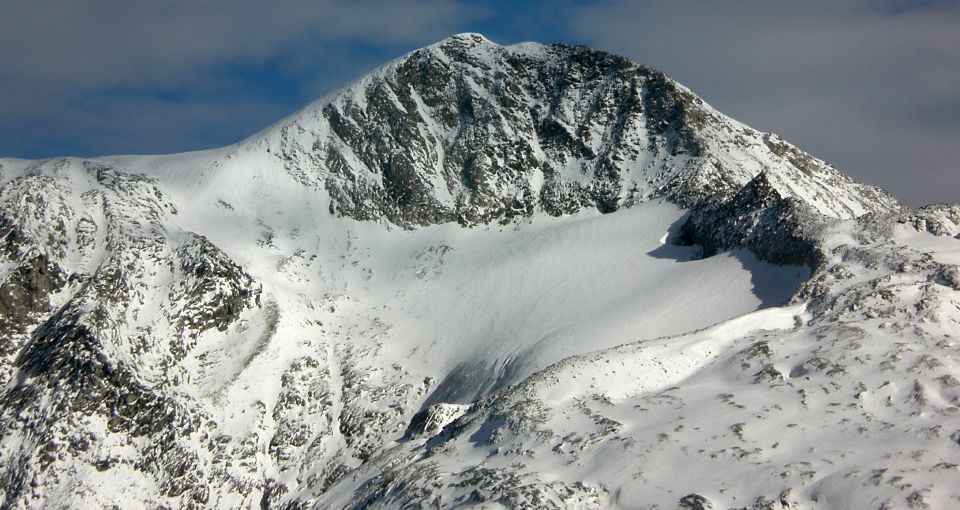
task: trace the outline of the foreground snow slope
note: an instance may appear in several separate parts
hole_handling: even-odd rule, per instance
[[[663,74],[591,48],[526,44],[504,48],[474,34],[463,34],[411,53],[235,146],[187,154],[0,161],[0,485],[4,507],[289,507],[770,507],[953,506],[960,434],[956,334],[960,313],[960,209],[950,205],[907,211],[885,192],[856,182],[787,143],[724,117]]]
[[[415,501],[425,506],[672,508],[954,508],[960,501],[957,480],[960,434],[957,330],[960,325],[960,289],[956,265],[941,265],[938,259],[953,259],[960,251],[957,208],[949,209],[948,236],[915,230],[944,211],[933,208],[908,219],[837,225],[826,235],[827,266],[800,291],[797,305],[759,311],[689,335],[648,340],[566,359],[499,394],[478,402],[445,428],[396,446],[331,491],[343,506],[398,507]],[[907,244],[923,237],[917,248]]]

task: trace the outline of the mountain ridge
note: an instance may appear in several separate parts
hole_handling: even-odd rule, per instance
[[[825,164],[772,135],[763,135],[718,113],[686,89],[663,74],[611,54],[581,46],[523,44],[502,47],[476,34],[462,34],[413,52],[382,67],[350,86],[280,123],[258,141],[270,139],[282,158],[297,159],[298,170],[311,167],[308,144],[329,169],[318,173],[342,213],[366,220],[370,206],[355,196],[383,193],[400,211],[374,205],[379,213],[402,225],[430,224],[441,218],[415,218],[413,200],[428,201],[430,210],[454,208],[451,214],[462,223],[487,222],[489,215],[511,217],[511,211],[538,209],[555,215],[592,205],[605,212],[652,197],[664,197],[688,207],[711,193],[736,191],[764,168],[782,194],[793,197],[801,189],[824,196],[801,197],[823,213],[840,218],[895,209],[899,204],[885,192],[855,184]],[[751,156],[746,162],[724,156],[737,148]],[[828,183],[833,179],[852,196],[840,198]],[[508,205],[496,196],[512,193],[521,197]],[[348,180],[367,182],[370,189],[355,190]],[[335,175],[344,161],[349,161],[347,176]],[[426,177],[404,169],[410,166],[428,171]],[[376,129],[368,133],[350,126]],[[470,60],[471,51],[481,56]],[[404,151],[414,159],[406,162]]]
[[[476,34],[460,34],[401,57],[246,140],[224,148],[167,156],[0,160],[0,466],[1,506],[368,508],[414,506],[569,507],[867,505],[945,506],[952,500],[959,372],[953,332],[960,321],[960,213],[950,205],[907,210],[886,192],[858,183],[772,134],[759,133],[713,110],[679,83],[626,59],[580,46],[525,44],[502,47]],[[849,449],[853,437],[871,448]]]

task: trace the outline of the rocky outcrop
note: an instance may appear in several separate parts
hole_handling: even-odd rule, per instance
[[[681,244],[702,246],[704,256],[711,256],[720,251],[742,248],[749,249],[762,260],[778,264],[807,265],[815,270],[823,259],[820,252],[818,231],[826,220],[808,205],[794,198],[783,198],[770,183],[766,173],[761,173],[740,190],[732,195],[716,195],[693,207],[681,229],[677,241]]]
[[[0,426],[5,439],[0,483],[4,507],[28,506],[42,498],[39,487],[68,484],[70,466],[84,466],[96,473],[139,472],[155,481],[157,494],[144,494],[144,502],[158,503],[162,498],[181,498],[185,506],[205,505],[209,492],[206,470],[192,444],[205,443],[211,451],[223,446],[205,439],[211,417],[175,390],[182,370],[178,364],[206,329],[224,330],[236,322],[242,312],[259,306],[260,286],[235,263],[203,237],[182,231],[169,220],[176,212],[154,179],[101,164],[78,164],[64,160],[39,164],[0,187],[1,264],[12,269],[2,274],[0,312],[2,383]]]

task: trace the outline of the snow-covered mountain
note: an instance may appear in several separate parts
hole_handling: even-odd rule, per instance
[[[940,205],[909,211],[884,191],[858,183],[774,135],[758,132],[723,115],[667,76],[617,56],[584,47],[530,44],[502,47],[476,34],[462,34],[410,53],[235,146],[190,154],[0,161],[0,504],[5,508],[502,508],[754,508],[951,507],[960,504],[956,483],[960,461],[960,206]]]

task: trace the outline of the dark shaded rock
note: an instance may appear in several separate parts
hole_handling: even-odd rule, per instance
[[[766,365],[765,367],[754,375],[753,383],[757,384],[766,382],[768,383],[783,382],[783,374],[772,365]]]
[[[62,288],[67,280],[63,271],[55,264],[51,263],[46,255],[37,255],[25,261],[10,274],[0,286],[0,354],[11,354],[18,346],[11,343],[13,334],[23,334],[36,315],[50,312],[49,296]]]
[[[947,286],[956,291],[960,291],[960,267],[952,265],[944,265],[937,274],[936,279],[937,283]]]
[[[685,223],[681,227],[678,243],[685,245],[702,245],[705,258],[723,250],[747,248],[760,259],[776,264],[803,265],[816,269],[823,259],[818,243],[817,231],[822,221],[822,217],[800,201],[790,198],[783,198],[770,183],[766,173],[761,173],[735,194],[731,196],[719,195],[693,208]]]
[[[712,510],[713,506],[707,498],[696,493],[692,493],[683,497],[679,500],[678,507],[683,510]]]

